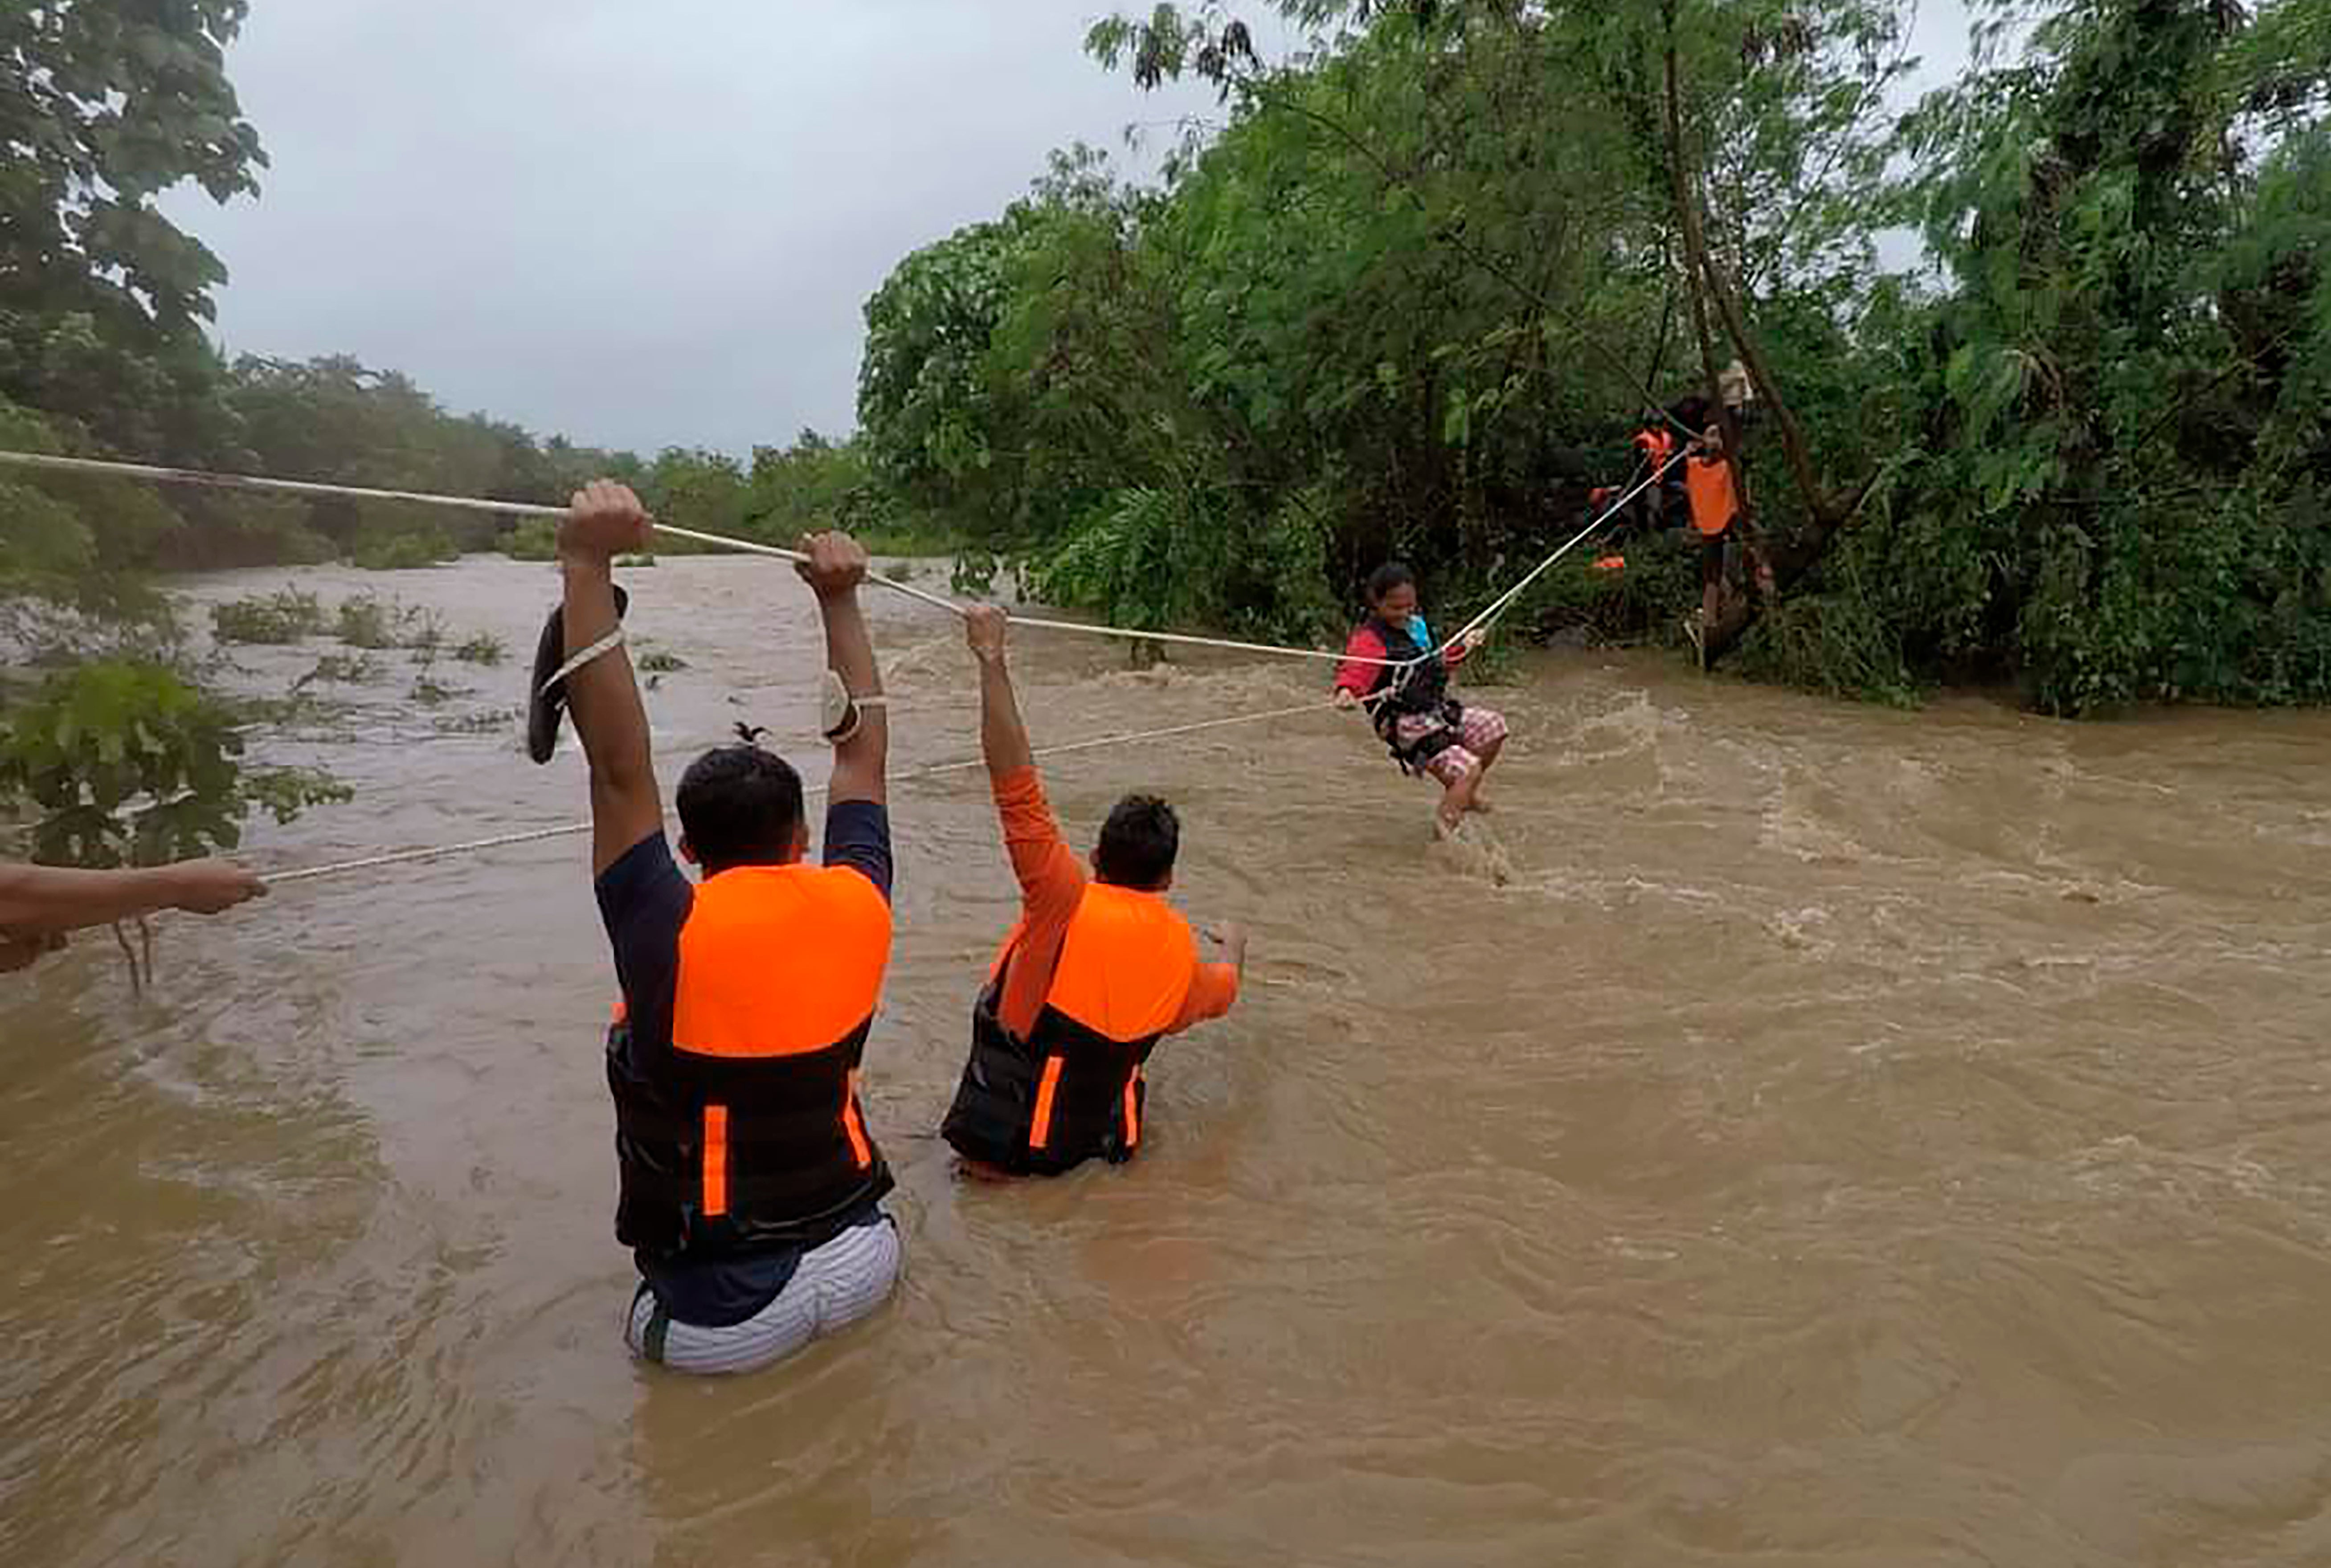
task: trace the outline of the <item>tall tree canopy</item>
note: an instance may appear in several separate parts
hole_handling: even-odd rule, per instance
[[[1459,594],[1527,562],[1582,519],[1584,480],[1623,479],[1631,425],[1742,365],[1764,422],[1727,443],[1747,471],[1751,557],[1774,568],[1769,591],[1744,573],[1706,641],[1755,671],[1834,689],[1894,697],[1951,677],[2016,678],[2040,705],[2071,711],[2163,696],[2282,701],[2331,697],[2331,611],[2317,493],[2324,477],[2322,366],[2331,337],[2321,266],[2331,32],[2317,0],[2065,0],[2024,28],[2030,6],[1993,4],[1978,68],[1903,118],[1911,5],[1888,0],[1291,0],[1278,7],[1309,41],[1289,59],[1264,59],[1251,13],[1215,1],[1101,22],[1088,46],[1144,87],[1193,73],[1219,87],[1227,121],[1184,145],[1159,192],[1126,192],[1075,159],[1004,214],[913,257],[873,303],[861,423],[873,451],[918,452],[918,499],[1031,562],[1042,586],[1132,622],[1208,615],[1263,628],[1317,624],[1372,559],[1406,553]],[[1623,577],[1550,579],[1546,614],[1606,600],[1638,627],[1672,629],[1690,584],[1649,546]],[[1916,225],[1927,261],[1894,274],[1879,266],[1881,237]]]
[[[74,422],[114,444],[198,457],[216,434],[205,394],[216,360],[200,328],[226,271],[213,252],[160,214],[154,197],[191,179],[221,202],[253,191],[264,157],[256,131],[243,119],[224,68],[224,51],[244,20],[246,0],[172,0],[172,4],[126,5],[97,0],[53,0],[0,7],[0,395]]]

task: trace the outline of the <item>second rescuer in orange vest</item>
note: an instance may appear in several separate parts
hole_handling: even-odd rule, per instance
[[[1166,900],[1178,850],[1178,822],[1166,802],[1130,795],[1112,811],[1093,853],[1090,879],[1062,841],[1042,791],[1009,675],[1004,612],[983,607],[969,613],[967,635],[982,673],[983,746],[1012,861],[1023,889],[1023,915],[1003,947],[975,1009],[971,1053],[942,1135],[975,1171],[1013,1174],[1057,1174],[1096,1156],[1115,1163],[1129,1159],[1143,1139],[1146,1060],[1161,1039],[1227,1012],[1236,999],[1245,955],[1245,934],[1233,926],[1223,936],[1228,962],[1203,962],[1191,927]]]

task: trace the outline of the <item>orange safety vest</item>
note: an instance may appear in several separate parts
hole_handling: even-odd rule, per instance
[[[975,1009],[971,1056],[941,1134],[961,1155],[1015,1174],[1058,1174],[1097,1155],[1116,1164],[1130,1158],[1140,1142],[1146,1059],[1180,1017],[1199,972],[1195,940],[1185,920],[1160,895],[1090,882],[1068,926],[1047,1001],[1027,1041],[1014,1038],[996,1012],[1014,944],[1007,943]]]
[[[1695,456],[1686,461],[1686,486],[1692,522],[1700,534],[1710,538],[1721,536],[1737,518],[1738,505],[1728,461],[1720,457],[1713,460]]]
[[[1648,428],[1636,432],[1633,441],[1655,472],[1663,470],[1674,453],[1676,437],[1671,432],[1660,428]]]
[[[853,869],[797,866],[732,868],[700,884],[680,936],[677,988],[668,1045],[639,1038],[621,1014],[609,1039],[608,1072],[618,1116],[619,1240],[658,1255],[705,1255],[777,1245],[819,1245],[846,1216],[890,1190],[893,1178],[864,1126],[857,1080],[890,951],[890,908],[875,887]]]

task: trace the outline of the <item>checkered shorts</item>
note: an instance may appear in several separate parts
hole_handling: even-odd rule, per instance
[[[1481,766],[1481,754],[1506,738],[1508,733],[1507,722],[1498,711],[1467,705],[1462,710],[1459,744],[1446,747],[1424,765],[1424,770],[1445,786],[1451,786],[1476,774]],[[1396,738],[1404,746],[1443,727],[1439,719],[1427,715],[1404,715],[1396,721]]]

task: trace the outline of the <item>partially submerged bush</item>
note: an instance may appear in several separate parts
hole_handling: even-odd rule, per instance
[[[336,612],[338,640],[350,646],[371,651],[405,650],[433,660],[446,637],[442,618],[433,611],[389,601],[366,594],[342,602]]]
[[[211,607],[214,633],[220,642],[263,645],[291,645],[323,629],[324,615],[320,603],[314,594],[287,588],[271,594],[232,601]]]
[[[500,548],[505,556],[516,560],[548,562],[557,559],[556,537],[557,526],[554,520],[547,518],[529,518],[523,520],[502,539]]]
[[[343,643],[360,649],[380,651],[398,646],[397,628],[400,608],[367,594],[341,602],[337,610],[337,635]]]
[[[33,828],[33,858],[42,863],[97,869],[161,864],[236,848],[247,815],[262,808],[287,823],[310,805],[350,799],[347,790],[310,769],[252,769],[241,763],[244,745],[230,710],[161,664],[119,659],[52,675],[0,722],[0,799],[26,799],[43,813]]]
[[[472,694],[471,689],[442,684],[424,674],[416,679],[412,694],[413,700],[423,707],[434,708]]]
[[[350,655],[332,653],[320,658],[315,667],[295,682],[292,689],[295,693],[313,684],[360,684],[376,679],[381,672],[377,661],[366,654]]]
[[[441,529],[430,528],[419,532],[360,537],[350,549],[349,559],[355,565],[366,570],[407,570],[431,567],[456,560],[460,555],[459,546]]]

